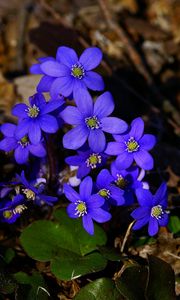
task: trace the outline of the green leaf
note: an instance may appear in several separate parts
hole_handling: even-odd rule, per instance
[[[169,222],[168,227],[171,232],[175,234],[179,232],[180,232],[180,218],[177,216],[171,216]]]
[[[97,246],[105,245],[107,241],[107,239],[106,235],[104,231],[101,227],[94,223],[95,233],[93,236],[90,235],[83,229],[82,224],[82,220],[78,218],[79,219],[72,219],[68,217],[66,211],[62,210],[56,210],[54,214],[55,219],[58,221],[61,226],[62,230],[64,234],[62,235],[61,236],[62,242],[64,246],[63,248],[71,250],[76,253],[83,255],[84,255],[93,251],[98,248]]]
[[[59,278],[65,280],[71,280],[77,278],[81,276],[89,273],[93,273],[101,270],[105,268],[107,263],[106,259],[105,259],[98,253],[92,253],[88,255],[84,256],[80,256],[75,254],[71,252],[67,254],[67,252],[62,255],[62,254],[51,261],[51,270],[54,275]]]
[[[152,256],[148,256],[149,270],[148,282],[147,289],[147,295],[148,299],[155,300],[174,300],[176,299],[175,292],[175,278],[174,273],[170,265],[164,261],[156,257]]]
[[[100,246],[99,249],[100,252],[103,256],[104,257],[109,260],[112,261],[123,261],[127,258],[124,256],[123,256],[119,253],[118,252],[116,249],[107,247],[105,246]]]
[[[14,275],[14,276],[18,283],[22,285],[30,285],[31,287],[30,289],[26,288],[26,300],[36,299],[37,300],[47,300],[49,294],[47,290],[46,291],[46,286],[43,278],[42,275],[37,272],[34,272],[31,276],[23,272],[19,272],[15,274]]]
[[[126,298],[124,299],[133,300],[145,300],[145,292],[147,276],[147,268],[146,268],[142,266],[135,265],[131,265],[131,266],[126,267],[122,274],[121,273],[121,277],[116,280],[116,284],[118,291]]]
[[[8,265],[10,263],[15,256],[15,252],[12,248],[8,248],[5,253],[4,258],[5,261]]]
[[[109,278],[101,278],[97,280],[94,280],[96,281],[90,283],[81,289],[77,295],[75,296],[74,300],[123,300],[124,298],[119,293],[113,281]]]
[[[94,236],[90,236],[83,228],[80,220],[70,219],[64,210],[55,211],[55,217],[58,223],[54,223],[50,221],[36,221],[24,230],[20,238],[21,243],[28,255],[37,260],[42,261],[51,261],[52,272],[59,278],[65,280],[70,280],[73,278],[89,273],[98,271],[104,269],[108,261],[98,253],[90,253],[96,251],[100,245],[104,245],[106,242],[106,236],[103,230],[99,226],[95,225],[95,232]]]

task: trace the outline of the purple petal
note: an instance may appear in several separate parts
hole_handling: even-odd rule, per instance
[[[101,119],[101,122],[102,130],[109,133],[114,134],[119,134],[123,133],[127,130],[128,126],[126,122],[118,118],[114,117],[105,117]]]
[[[115,186],[111,185],[110,190],[112,200],[113,199],[116,201],[117,205],[123,205],[125,202],[125,200],[123,196],[124,192],[119,188]]]
[[[164,202],[166,203],[162,203],[166,205],[167,203],[167,186],[165,182],[163,182],[158,189],[155,194],[153,198],[153,207],[154,205],[163,204],[160,202]]]
[[[70,74],[70,71],[68,67],[57,62],[53,61],[47,61],[43,63],[42,63],[40,67],[41,69],[46,75],[54,77],[67,76]]]
[[[121,170],[122,169],[126,169],[130,167],[133,162],[133,155],[128,153],[126,150],[125,152],[124,152],[119,155],[118,156],[116,159],[115,163],[116,163],[117,168]]]
[[[72,129],[64,135],[63,140],[63,146],[68,149],[72,149],[75,150],[81,147],[86,141],[89,133],[88,129],[84,126],[78,126]]]
[[[70,156],[65,159],[65,162],[70,165],[73,166],[80,166],[84,161],[83,157],[79,155],[73,155],[75,156]]]
[[[42,63],[48,61],[55,61],[55,58],[50,56],[44,56],[46,57],[41,57],[37,59],[38,61]]]
[[[40,65],[38,62],[37,64],[33,64],[30,68],[30,73],[35,74],[43,74],[42,69],[41,71]]]
[[[58,129],[58,123],[55,117],[50,115],[42,115],[39,121],[40,126],[43,131],[47,133],[55,133]]]
[[[107,149],[106,147],[105,152],[106,153],[110,155],[118,155],[124,153],[126,151],[126,147],[125,143],[111,142],[110,141],[107,145]]]
[[[22,138],[28,133],[30,125],[31,125],[31,119],[30,121],[28,117],[27,119],[25,119],[21,121],[20,122],[17,126],[15,131],[15,135],[17,139],[21,139]]]
[[[29,145],[29,150],[33,155],[38,157],[42,157],[46,156],[46,150],[42,144],[40,143],[37,145]]]
[[[94,233],[94,225],[91,217],[87,214],[88,215],[84,215],[82,218],[83,224],[84,229],[91,235],[95,234]]]
[[[162,219],[158,219],[159,225],[162,226],[167,226],[169,219],[169,215],[166,213],[164,213],[161,218]]]
[[[159,228],[158,224],[158,220],[154,217],[150,217],[149,221],[148,232],[150,236],[155,236],[153,235],[157,234]]]
[[[129,134],[124,134],[120,135],[113,135],[114,138],[117,142],[124,143],[128,141],[130,137]]]
[[[131,216],[135,219],[141,219],[145,217],[148,219],[149,219],[148,216],[150,216],[151,209],[146,207],[138,207],[138,208],[134,210],[131,214]]]
[[[151,170],[153,168],[154,164],[153,158],[152,157],[146,150],[140,149],[140,150],[134,153],[134,158],[137,164],[137,165],[146,170]]]
[[[54,203],[55,202],[59,199],[57,197],[49,196],[42,194],[41,193],[38,197],[44,202],[48,203],[47,204],[52,206]]]
[[[55,110],[64,104],[64,102],[63,98],[59,99],[56,99],[48,101],[41,111],[41,114],[46,114],[51,112]]]
[[[131,129],[129,135],[130,137],[134,137],[135,140],[139,140],[141,138],[144,131],[144,120],[143,122],[142,118],[139,117],[139,118],[134,119],[132,123],[131,124]]]
[[[4,138],[1,142],[0,140],[0,150],[2,150],[8,152],[13,150],[18,146],[17,141],[15,138],[11,137],[6,137],[8,138]]]
[[[87,204],[89,209],[98,208],[102,206],[104,204],[105,200],[104,198],[97,194],[95,194],[91,196],[86,202]]]
[[[113,112],[114,108],[114,101],[112,96],[110,92],[105,92],[96,99],[94,106],[94,115],[98,116],[99,120],[100,119],[109,115]]]
[[[101,170],[97,177],[96,183],[98,187],[98,188],[102,189],[100,188],[107,188],[112,181],[113,183],[114,178],[113,177],[107,169],[102,169],[104,170]]]
[[[88,177],[87,177],[81,182],[79,191],[80,193],[81,198],[84,202],[84,200],[89,200],[87,199],[91,196],[93,184],[92,179],[89,175]]]
[[[148,223],[149,219],[149,217],[145,216],[147,217],[144,217],[136,221],[132,228],[135,230],[137,230],[144,226]]]
[[[64,184],[64,193],[67,199],[72,202],[77,202],[75,201],[80,200],[80,195],[68,184]]]
[[[27,108],[28,108],[26,104],[22,103],[18,103],[20,104],[16,104],[12,109],[12,114],[17,117],[23,119],[21,118],[26,118],[27,116],[27,111],[26,113]]]
[[[27,147],[23,148],[20,146],[16,148],[14,153],[15,159],[18,164],[23,164],[27,162],[29,155],[29,151]]]
[[[90,148],[95,152],[102,152],[104,149],[106,145],[106,139],[104,134],[102,130],[100,129],[93,129],[95,130],[90,130],[89,136],[88,140]]]
[[[81,56],[80,57],[79,61],[87,71],[96,68],[100,63],[102,59],[102,52],[99,48],[95,47],[92,47],[85,49]]]
[[[147,150],[151,150],[154,146],[156,142],[156,139],[154,135],[149,134],[145,134],[139,141],[140,142],[138,142],[141,148],[142,149]]]
[[[76,53],[73,48],[63,46],[61,47],[59,47],[57,51],[56,58],[57,60],[70,68],[76,63],[78,62],[78,57]]]
[[[137,198],[138,201],[141,206],[152,207],[153,203],[153,196],[150,191],[145,189],[140,188],[136,190],[136,194]]]
[[[82,163],[81,166],[80,164],[77,172],[77,177],[81,179],[82,178],[89,174],[91,170],[91,168],[89,167],[87,167],[86,163]]]
[[[61,77],[54,80],[53,84],[51,86],[50,93],[53,99],[57,98],[59,94],[61,94],[66,97],[68,97],[72,93],[74,82],[73,84],[74,79],[69,76],[64,76],[66,77]]]
[[[40,112],[46,105],[46,100],[43,94],[41,93],[37,93],[35,94],[29,98],[29,101],[31,106],[36,105],[39,109],[40,107]]]
[[[111,214],[108,212],[100,208],[96,208],[98,209],[91,209],[90,208],[89,213],[93,219],[99,223],[103,223],[109,221],[111,218]]]
[[[37,91],[41,93],[44,92],[49,92],[52,84],[53,83],[55,79],[49,76],[46,75],[44,76],[40,79],[40,81],[37,86]]]
[[[34,121],[36,122],[31,122],[30,127],[29,125],[29,130],[28,132],[29,138],[32,144],[38,144],[40,142],[41,138],[41,130],[38,122]]]
[[[84,82],[88,88],[94,91],[102,91],[104,88],[104,82],[102,76],[101,76],[95,72],[91,71],[87,71],[83,79]]]
[[[81,124],[82,121],[83,123],[83,117],[79,110],[75,107],[71,106],[66,107],[60,114],[60,116],[67,124],[76,125]]]
[[[74,209],[76,209],[76,205],[73,203],[72,203],[68,205],[67,209],[67,213],[70,218],[78,218],[78,214],[76,214],[76,210]]]
[[[1,128],[1,132],[7,137],[14,137],[14,134],[16,129],[16,125],[10,123],[6,123],[2,125]]]
[[[93,112],[93,101],[83,82],[83,81],[78,80],[74,80],[74,87],[73,91],[74,99],[79,110],[85,117],[87,116],[91,116]]]

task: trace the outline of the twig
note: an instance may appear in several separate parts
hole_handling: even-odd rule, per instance
[[[123,252],[124,250],[124,248],[130,234],[131,230],[132,227],[135,222],[136,221],[134,221],[129,224],[131,225],[129,225],[124,238],[123,241],[120,251]]]

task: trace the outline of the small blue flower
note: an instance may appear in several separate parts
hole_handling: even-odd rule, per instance
[[[83,103],[77,103],[77,107],[69,106],[62,111],[61,116],[66,123],[73,125],[75,125],[75,127],[65,134],[63,138],[63,144],[65,148],[75,150],[83,146],[88,138],[89,147],[95,152],[102,152],[106,145],[106,139],[104,133],[105,132],[113,134],[124,133],[128,127],[125,121],[115,117],[108,117],[114,109],[114,102],[112,97],[109,92],[105,92],[100,96],[96,99],[94,106],[91,97],[86,95],[89,99],[87,102],[85,98]]]
[[[20,139],[16,138],[15,134],[17,126],[13,124],[9,123],[6,123],[1,126],[1,131],[4,135],[4,139],[0,142],[0,150],[2,150],[8,152],[14,150],[14,155],[15,159],[18,164],[25,164],[28,160],[30,152],[33,156],[42,157],[46,156],[46,151],[44,147],[42,142],[39,143],[35,145],[30,142],[28,137],[27,135],[23,137]]]
[[[107,169],[106,169],[101,170],[101,171],[97,177],[96,183],[96,187],[98,195],[99,195],[105,199],[108,204],[115,205],[123,205],[125,201],[123,196],[124,192],[123,190],[113,184],[114,179],[113,177]]]
[[[25,176],[24,171],[22,171],[21,175],[19,175],[17,174],[16,176],[20,183],[23,185],[22,192],[25,196],[27,200],[36,202],[35,203],[35,204],[40,205],[45,203],[51,206],[54,205],[52,204],[58,200],[58,197],[48,196],[44,194],[43,195],[43,190],[41,186],[40,187],[40,188],[37,187],[28,182]]]
[[[12,200],[13,201],[7,200],[3,200],[0,204],[0,217],[2,221],[10,224],[14,223],[21,215],[27,208],[25,204],[25,200],[23,196],[21,194],[17,194],[19,195],[14,196]]]
[[[76,53],[72,48],[62,46],[58,48],[56,56],[56,60],[51,57],[49,58],[44,58],[40,60],[40,64],[36,64],[31,68],[31,72],[37,74],[44,74],[40,82],[37,87],[38,92],[45,92],[50,91],[51,97],[56,98],[59,94],[59,93],[66,97],[70,96],[73,93],[74,98],[76,102],[83,101],[81,91],[89,89],[96,91],[100,91],[104,89],[104,83],[102,77],[98,74],[91,70],[97,67],[100,63],[102,59],[102,53],[100,49],[96,47],[92,47],[85,49],[79,59]]]
[[[111,214],[102,209],[101,207],[104,203],[104,198],[103,198],[98,195],[92,195],[93,182],[92,181],[91,177],[88,177],[84,178],[80,185],[78,194],[72,187],[67,184],[64,185],[64,193],[67,199],[71,201],[71,205],[70,203],[67,208],[67,212],[70,218],[78,218],[82,217],[83,226],[86,231],[93,236],[94,232],[94,227],[93,220],[99,223],[102,223],[110,220],[111,218]]]
[[[150,134],[143,134],[144,130],[144,123],[142,118],[135,118],[131,124],[131,129],[127,134],[121,135],[114,135],[116,142],[112,142],[108,143],[105,153],[112,155],[117,155],[116,164],[119,169],[126,169],[131,166],[134,160],[138,166],[145,170],[151,170],[154,164],[152,156],[147,152],[155,146],[156,140],[154,136]]]
[[[97,168],[100,167],[106,163],[107,155],[101,152],[100,153],[96,153],[94,152],[90,149],[86,148],[87,149],[84,149],[77,151],[77,155],[67,157],[65,160],[66,163],[72,166],[78,166],[77,175],[77,177],[81,179],[82,178],[89,174],[91,171],[92,170]]]
[[[49,114],[58,108],[64,103],[63,99],[52,100],[47,102],[42,94],[37,93],[33,96],[29,98],[29,106],[23,103],[18,104],[14,106],[11,113],[19,118],[19,123],[17,126],[15,133],[17,139],[21,139],[28,134],[29,139],[32,144],[37,144],[40,142],[42,134],[41,131],[48,133],[55,133],[58,129],[58,123],[55,117]]]
[[[168,222],[168,215],[166,211],[167,205],[167,185],[163,182],[155,194],[153,196],[149,190],[141,189],[136,190],[136,194],[140,207],[134,210],[131,214],[131,215],[136,221],[136,222],[133,227],[134,230],[137,230],[149,223],[148,228],[148,232],[150,236],[154,236],[158,232],[159,226],[167,226]]]
[[[120,189],[124,191],[124,196],[123,194],[125,201],[125,205],[130,205],[134,203],[135,199],[135,190],[139,188],[144,188],[143,182],[141,180],[144,178],[142,177],[140,181],[139,178],[139,174],[140,176],[139,169],[139,168],[134,166],[129,168],[125,170],[119,170],[116,166],[115,162],[114,161],[111,165],[111,173],[113,177],[114,182]]]

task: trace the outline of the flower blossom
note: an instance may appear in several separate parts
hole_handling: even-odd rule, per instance
[[[87,140],[92,151],[97,152],[102,152],[106,145],[106,139],[104,133],[105,132],[113,134],[124,133],[128,127],[125,121],[115,117],[108,117],[114,109],[114,103],[111,95],[108,91],[99,96],[96,100],[94,106],[91,98],[87,101],[85,100],[91,96],[86,96],[83,103],[78,103],[77,107],[69,106],[64,109],[60,114],[63,120],[67,123],[76,126],[65,134],[63,138],[63,144],[65,148],[70,149],[77,149],[84,145]]]
[[[53,100],[47,102],[42,94],[37,93],[33,96],[29,98],[29,106],[23,103],[17,104],[12,108],[12,114],[19,118],[19,122],[16,129],[15,134],[18,139],[22,139],[23,137],[27,135],[32,144],[37,144],[40,142],[42,134],[41,131],[48,133],[54,133],[59,129],[58,123],[55,117],[49,114],[58,108],[64,103],[63,99]]]
[[[108,143],[105,153],[112,155],[117,155],[116,164],[118,169],[126,169],[130,167],[134,160],[138,166],[145,170],[151,170],[154,164],[152,156],[149,154],[148,150],[150,150],[154,147],[156,140],[154,136],[150,134],[143,134],[144,130],[144,123],[142,118],[135,118],[131,124],[130,130],[127,134],[119,135],[114,135],[116,142],[112,142]]]
[[[148,232],[150,236],[154,236],[158,232],[159,226],[166,226],[168,223],[168,214],[166,210],[167,206],[167,185],[163,182],[157,191],[156,192],[153,196],[149,190],[141,189],[137,189],[136,194],[140,206],[131,213],[131,215],[136,221],[134,225],[133,224],[133,229],[135,230],[139,229],[144,226],[148,223]]]
[[[91,235],[95,234],[94,233],[94,227],[93,220],[99,223],[102,223],[110,220],[111,216],[112,215],[108,212],[102,209],[101,207],[104,203],[104,198],[100,197],[101,196],[94,194],[93,196],[92,193],[93,183],[91,177],[88,177],[84,178],[80,185],[78,194],[70,185],[66,184],[64,186],[64,193],[66,197],[70,202],[71,200],[71,204],[69,204],[67,208],[67,212],[70,218],[80,218],[82,217],[83,226],[86,231]]]

